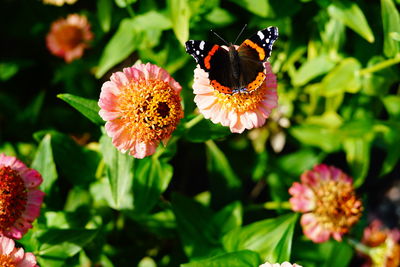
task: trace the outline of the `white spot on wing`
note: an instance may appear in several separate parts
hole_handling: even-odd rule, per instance
[[[200,53],[200,51],[198,50],[196,50],[196,55],[199,55]]]
[[[268,38],[264,41],[267,43],[271,42],[270,41],[270,39]]]
[[[205,42],[203,41],[201,41],[199,47],[201,50],[205,50],[204,49]]]
[[[264,34],[260,31],[258,31],[257,34],[260,38],[262,41],[264,38]]]

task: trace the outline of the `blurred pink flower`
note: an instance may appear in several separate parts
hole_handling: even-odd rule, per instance
[[[0,236],[0,266],[9,267],[38,267],[35,256],[31,253],[25,253],[23,248],[16,248],[14,240],[11,239],[4,236]]]
[[[67,4],[71,5],[78,1],[76,0],[43,0],[43,3],[46,4],[58,6],[64,6],[62,5]]]
[[[39,186],[42,182],[42,177],[36,170],[26,167],[26,165],[14,157],[3,155],[5,154],[0,154],[0,192],[2,192],[0,195],[0,234],[15,239],[20,239],[32,226],[32,222],[39,216],[41,205],[43,201],[44,193],[38,189]]]
[[[137,158],[143,158],[154,153],[160,141],[166,143],[177,126],[181,118],[183,118],[183,111],[180,102],[180,96],[181,86],[163,69],[155,65],[147,63],[148,64],[138,64],[119,72],[114,73],[108,81],[104,83],[101,90],[100,99],[98,103],[101,109],[99,113],[102,118],[107,121],[105,128],[107,133],[112,139],[114,146],[118,149],[123,152],[129,151],[129,154]]]
[[[368,227],[364,229],[364,235],[363,233],[362,243],[369,248],[367,253],[363,252],[361,253],[367,258],[367,262],[362,267],[396,267],[400,266],[400,233],[399,229],[389,229],[384,226],[379,220],[374,220]]]
[[[198,65],[194,72],[194,82],[193,87],[195,96],[194,100],[204,117],[211,120],[215,124],[219,123],[230,128],[231,132],[236,133],[241,133],[246,129],[250,129],[263,126],[270,113],[277,105],[278,98],[276,88],[277,88],[276,77],[272,72],[269,61],[264,63],[266,77],[261,86],[257,89],[249,92],[229,94],[221,93],[212,86],[208,77],[208,73],[203,70]]]
[[[293,196],[290,199],[292,210],[304,213],[301,219],[301,223],[304,234],[314,242],[318,243],[327,241],[332,236],[336,241],[341,241],[343,235],[347,233],[354,224],[360,219],[362,210],[362,203],[357,197],[354,190],[352,179],[339,169],[332,166],[322,164],[315,166],[313,170],[304,172],[301,176],[301,183],[295,182],[289,190],[289,193]]]
[[[50,31],[46,37],[46,42],[47,46],[51,53],[59,57],[64,58],[65,61],[69,63],[76,59],[82,57],[84,51],[88,46],[88,42],[93,39],[93,34],[90,30],[90,25],[86,17],[76,14],[70,14],[66,19],[62,18],[52,23]]]
[[[267,262],[263,264],[258,267],[303,267],[300,265],[296,264],[292,264],[288,262],[284,262],[281,264],[277,263],[273,264]]]

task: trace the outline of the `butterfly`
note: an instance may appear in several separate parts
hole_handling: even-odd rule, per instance
[[[241,92],[250,92],[259,88],[264,81],[266,76],[264,72],[264,68],[263,63],[270,57],[273,43],[278,39],[278,28],[273,26],[258,31],[253,35],[244,41],[237,49],[231,42],[227,50],[216,44],[201,40],[190,40],[185,43],[186,48],[186,52],[192,56],[203,70],[209,74],[210,83],[212,87],[222,93],[231,94]]]

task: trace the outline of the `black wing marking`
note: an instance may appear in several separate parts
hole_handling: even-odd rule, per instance
[[[205,41],[199,40],[190,40],[185,43],[186,51],[189,54],[193,57],[203,70],[204,70],[208,72],[209,70],[205,65],[205,58],[207,57],[214,46],[214,44]]]
[[[249,40],[257,45],[263,49],[265,54],[265,58],[262,60],[265,61],[270,57],[272,49],[273,43],[277,40],[279,35],[277,26],[276,27],[271,26],[267,28],[262,30],[257,31],[256,34],[252,35],[248,40]]]

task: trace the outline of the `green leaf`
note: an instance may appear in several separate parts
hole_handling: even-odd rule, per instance
[[[389,122],[387,123],[387,127],[388,131],[384,134],[385,146],[387,153],[387,155],[384,160],[380,175],[381,176],[385,175],[389,173],[394,169],[400,158],[400,153],[397,152],[400,150],[400,135],[398,134],[400,131],[400,124],[396,121],[392,121],[394,122]]]
[[[115,0],[115,4],[116,3],[118,7],[123,8],[124,8],[138,1],[136,0]]]
[[[58,176],[55,164],[54,162],[52,149],[51,144],[51,136],[48,134],[44,136],[44,137],[39,145],[31,167],[35,169],[42,175],[43,179],[40,189],[42,190],[48,195],[50,194],[53,184],[57,180]]]
[[[355,139],[349,138],[344,140],[343,145],[344,149],[346,153],[346,158],[352,170],[352,175],[354,179],[354,185],[356,188],[362,185],[368,173],[370,162],[370,158],[371,140],[359,139]]]
[[[279,167],[279,168],[283,170],[287,173],[294,177],[298,177],[305,171],[311,169],[315,165],[321,160],[321,156],[316,154],[313,150],[309,149],[303,149],[290,154],[279,157],[276,163]]]
[[[135,172],[134,187],[133,185],[134,193],[134,201],[135,211],[142,214],[150,212],[154,206],[160,200],[160,196],[167,188],[171,180],[173,173],[173,169],[171,165],[166,162],[155,157],[148,157],[138,161]]]
[[[220,233],[221,237],[227,233],[228,232],[242,225],[243,210],[242,206],[240,202],[236,201],[226,206],[222,209],[216,213],[212,219],[212,223],[216,225],[221,225]]]
[[[100,143],[103,159],[106,165],[106,171],[109,181],[112,198],[115,205],[112,205],[117,209],[124,207],[126,202],[132,202],[131,196],[129,193],[132,187],[134,158],[128,154],[123,154],[116,149],[113,145],[110,138],[104,134],[100,139]]]
[[[130,18],[126,18],[121,21],[119,26],[116,32],[106,46],[103,51],[99,61],[98,67],[95,73],[96,78],[102,77],[109,69],[129,56],[137,47],[139,39],[139,36],[137,28],[135,24],[135,20]]]
[[[231,134],[231,133],[228,127],[225,127],[219,124],[215,124],[213,123],[209,120],[203,119],[187,131],[184,136],[187,141],[198,143],[202,143],[208,140],[213,140],[220,139],[227,136]]]
[[[292,135],[302,143],[309,145],[318,147],[327,152],[331,152],[339,150],[341,146],[341,141],[338,137],[336,129],[331,129],[317,125],[302,125],[296,126],[291,127],[289,130]]]
[[[369,42],[372,43],[374,42],[374,36],[362,11],[355,2],[345,1],[334,1],[328,8],[328,12],[330,16],[340,21],[347,26],[353,30]]]
[[[57,168],[60,177],[66,178],[71,184],[81,186],[86,186],[94,180],[96,171],[99,163],[100,157],[98,153],[80,146],[67,135],[54,131],[41,131],[34,134],[35,140],[41,140],[47,134],[51,134],[51,146],[53,151],[53,155]]]
[[[215,224],[211,223],[213,216],[213,214],[211,210],[196,202],[186,197],[176,194],[172,195],[172,208],[176,218],[178,232],[182,241],[184,250],[186,254],[190,259],[203,258],[209,256],[215,255],[223,251],[221,246],[219,243],[219,237],[218,228]]]
[[[345,242],[339,242],[332,241],[322,244],[323,249],[328,257],[327,258],[325,262],[322,266],[325,267],[343,267],[348,266],[349,263],[352,258],[354,252],[351,246]]]
[[[299,215],[291,213],[291,214],[284,215],[273,219],[268,219],[256,222],[238,229],[233,230],[223,237],[223,245],[228,252],[232,252],[246,249],[258,252],[260,255],[263,261],[274,262],[290,261],[290,257],[293,233],[295,224]]]
[[[347,92],[352,93],[357,93],[361,87],[361,81],[360,76],[358,73],[361,67],[360,63],[354,58],[347,58],[342,60],[340,64],[332,70],[329,74],[325,76],[321,83],[321,95],[329,97]]]
[[[188,39],[189,37],[189,24],[191,13],[188,3],[188,1],[184,0],[168,0],[167,5],[171,21],[172,21],[172,26],[176,37],[183,46]]]
[[[368,72],[362,75],[362,92],[365,94],[375,96],[383,96],[387,95],[393,83],[398,80],[398,75],[394,67],[388,67],[390,68],[385,68],[378,71]],[[382,56],[375,56],[370,58],[367,64],[367,69],[381,63],[383,63],[387,60]]]
[[[269,5],[268,1],[250,0],[230,0],[233,2],[247,10],[254,14],[264,18],[267,17],[272,17],[275,15],[274,14]]]
[[[36,238],[39,240],[40,246],[38,250],[35,254],[38,258],[39,262],[41,266],[64,266],[65,260],[72,257],[81,251],[83,247],[91,241],[96,236],[98,232],[97,230],[78,229],[50,229],[38,233]]]
[[[396,120],[400,120],[400,96],[394,95],[388,95],[382,99],[385,107],[388,113],[392,119]]]
[[[230,24],[235,21],[235,17],[230,13],[227,10],[217,7],[213,9],[212,9],[210,13],[208,13],[205,17],[208,21],[218,26],[225,26]]]
[[[56,96],[69,104],[82,114],[87,118],[97,125],[101,125],[105,123],[104,122],[99,115],[99,111],[100,109],[98,105],[97,101],[69,94],[60,94]]]
[[[213,257],[198,261],[196,261],[184,264],[181,264],[181,267],[205,267],[203,266],[212,267],[247,267],[245,266],[252,267],[260,265],[260,260],[258,254],[254,252],[247,250],[242,250],[240,251],[234,252],[218,255]]]
[[[98,0],[97,3],[97,16],[102,30],[107,33],[110,29],[111,25],[112,14],[113,8],[113,1],[111,0]]]
[[[307,61],[303,64],[292,78],[292,81],[293,85],[298,86],[302,86],[306,84],[313,79],[317,77],[330,71],[335,65],[335,63],[330,60],[327,56],[322,55],[317,57],[316,57]]]
[[[19,72],[19,67],[17,63],[11,62],[1,62],[0,65],[0,81],[6,81],[10,79]]]
[[[393,57],[397,55],[400,51],[400,44],[399,40],[396,40],[392,38],[393,35],[400,34],[400,16],[398,11],[395,5],[392,0],[381,0],[381,7],[382,19],[384,34],[384,41],[383,50],[384,54],[388,57]]]
[[[216,193],[211,195],[213,196],[212,200],[214,205],[218,206],[222,206],[235,200],[239,196],[241,187],[241,181],[235,173],[231,167],[229,161],[224,154],[216,145],[213,141],[206,141],[207,155],[207,168],[210,173],[211,179],[211,183],[212,191]],[[226,192],[223,194],[219,194],[216,192]]]

